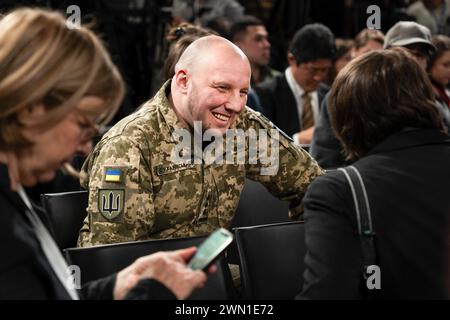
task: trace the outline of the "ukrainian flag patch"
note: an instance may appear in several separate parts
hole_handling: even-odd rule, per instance
[[[121,183],[122,181],[122,170],[119,168],[105,168],[105,182]]]

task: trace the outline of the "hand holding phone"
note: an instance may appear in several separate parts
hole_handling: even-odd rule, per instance
[[[208,268],[233,241],[233,236],[227,229],[221,228],[212,233],[197,249],[197,251],[191,260],[189,262],[187,266],[194,270],[202,270],[206,271]]]

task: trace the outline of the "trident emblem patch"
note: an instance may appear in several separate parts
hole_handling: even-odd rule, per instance
[[[123,211],[124,203],[124,190],[99,190],[98,197],[98,205],[100,213],[107,219],[111,220],[115,218],[120,215]]]

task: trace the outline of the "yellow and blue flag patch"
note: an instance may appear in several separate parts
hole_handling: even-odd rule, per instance
[[[112,182],[121,183],[122,181],[122,170],[118,168],[106,168],[105,171],[105,182]]]

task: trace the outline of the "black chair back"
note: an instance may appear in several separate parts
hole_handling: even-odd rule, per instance
[[[88,203],[88,191],[73,191],[75,192],[70,192],[47,194],[41,194],[41,201],[50,221],[52,232],[53,230],[55,240],[61,250],[66,248],[75,247],[77,243],[78,236],[84,220],[87,214],[86,210]]]
[[[303,283],[304,257],[306,253],[305,242],[304,226],[302,222],[291,222],[285,223],[239,228],[235,229],[236,238],[239,254],[241,261],[241,280],[243,287],[243,299],[292,299],[301,291]]]
[[[188,238],[152,240],[114,244],[83,248],[71,248],[64,250],[67,261],[71,265],[77,265],[81,271],[81,284],[103,277],[119,271],[134,262],[137,258],[160,251],[176,250],[193,246],[199,246],[207,237],[193,237]],[[222,300],[234,298],[231,276],[227,265],[225,264],[224,259],[220,259],[216,264],[218,271],[208,276],[208,279],[204,287],[194,292],[190,299],[213,299]]]
[[[240,197],[239,203],[232,221],[230,229],[241,227],[287,222],[291,221],[288,216],[289,206],[289,202],[283,201],[280,200],[271,194],[261,183],[246,178],[244,187]],[[227,258],[230,263],[235,264],[240,264],[237,250],[236,241],[234,241],[227,251]]]
[[[288,218],[289,202],[280,200],[271,194],[261,183],[246,178],[244,187],[240,197],[239,203],[234,216],[231,226],[232,228],[268,224],[286,222],[292,221]]]

